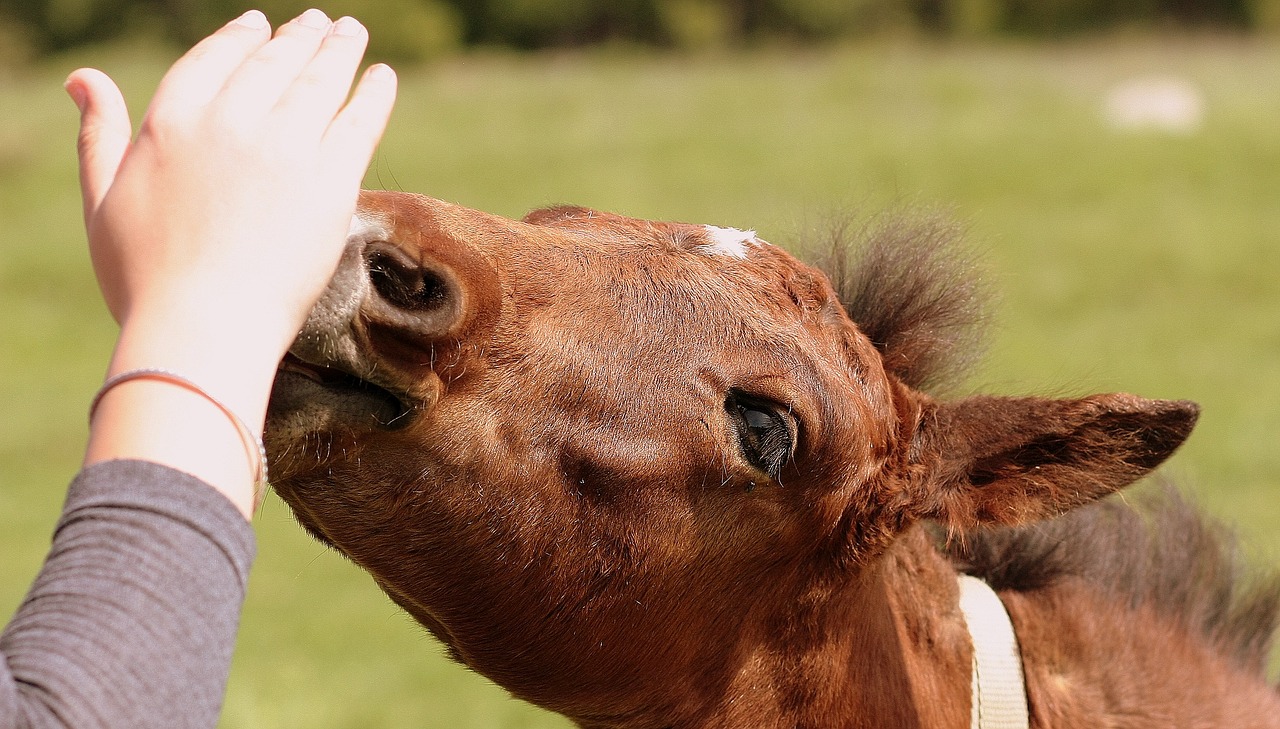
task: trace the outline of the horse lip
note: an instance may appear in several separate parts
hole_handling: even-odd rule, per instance
[[[397,404],[397,412],[389,421],[379,423],[385,427],[397,427],[408,422],[406,416],[419,409],[411,401],[407,393],[387,382],[358,374],[338,362],[316,363],[303,358],[291,350],[283,358],[278,368],[278,373],[292,373],[305,378],[328,390],[338,392],[360,392],[385,397]]]
[[[318,366],[311,365],[302,360],[291,353],[287,353],[280,364],[279,371],[285,372],[285,371],[297,373],[319,384],[325,384],[322,374],[322,369]]]
[[[321,385],[328,387],[357,387],[363,385],[387,391],[398,399],[402,399],[389,385],[365,375],[358,374],[354,368],[337,361],[323,362],[315,362],[302,357],[292,350],[286,353],[279,366],[279,371],[292,372],[299,374]]]

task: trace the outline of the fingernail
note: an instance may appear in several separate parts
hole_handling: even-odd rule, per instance
[[[71,83],[69,79],[63,86],[77,107],[79,111],[83,114],[86,106],[87,96],[85,89],[79,84]]]
[[[331,21],[325,13],[317,9],[313,8],[307,10],[298,18],[298,22],[302,25],[310,28],[319,29],[327,29],[330,25]]]
[[[378,63],[369,67],[368,72],[370,78],[386,81],[394,79],[396,75],[393,69],[386,64]]]
[[[362,34],[364,29],[362,24],[355,19],[349,16],[344,16],[336,21],[333,27],[332,31],[335,35],[356,37]]]
[[[269,22],[265,15],[259,10],[250,10],[231,22],[247,27],[255,29],[261,29],[269,27]]]

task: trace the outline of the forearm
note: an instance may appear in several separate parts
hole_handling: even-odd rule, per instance
[[[104,393],[93,416],[84,465],[119,459],[138,459],[156,462],[191,474],[214,487],[250,518],[253,506],[253,486],[262,465],[258,450],[265,411],[278,358],[283,354],[270,346],[243,341],[243,331],[252,329],[230,316],[215,326],[191,323],[200,315],[168,311],[156,321],[132,322],[124,328],[108,369],[108,377],[139,369],[164,369],[196,383],[203,395],[174,381],[151,377],[122,382]],[[200,333],[199,338],[183,339],[192,330]]]
[[[203,483],[174,470],[143,462],[110,462],[86,470],[73,483],[48,559],[27,597],[0,639],[0,727],[213,727],[217,722],[254,546],[251,528],[234,506]]]

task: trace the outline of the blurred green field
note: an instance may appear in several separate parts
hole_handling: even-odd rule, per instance
[[[968,385],[970,390],[1062,394],[1118,390],[1199,401],[1205,410],[1197,433],[1168,468],[1215,513],[1238,525],[1263,561],[1280,557],[1280,44],[1220,38],[1129,38],[1058,45],[941,46],[902,41],[823,51],[764,51],[745,56],[655,56],[617,49],[588,55],[470,56],[402,74],[402,99],[366,186],[412,190],[513,217],[548,203],[573,202],[640,216],[751,227],[780,245],[834,212],[916,204],[951,209],[989,256],[1003,297],[989,360]],[[9,616],[37,569],[86,434],[85,407],[101,375],[115,331],[97,298],[82,240],[74,163],[74,110],[59,85],[76,64],[98,64],[122,82],[138,113],[171,56],[144,47],[91,51],[21,74],[0,75],[0,484],[0,616]],[[566,722],[507,698],[503,692],[453,664],[357,570],[302,535],[281,502],[270,497],[258,522],[259,549],[222,727],[561,727]],[[1112,84],[1146,74],[1174,75],[1200,87],[1207,103],[1204,126],[1193,135],[1108,130],[1100,109]]]

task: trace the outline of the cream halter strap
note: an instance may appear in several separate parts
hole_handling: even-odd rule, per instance
[[[972,639],[974,654],[971,687],[972,696],[971,729],[1028,729],[1029,721],[1024,680],[1017,640],[1008,614],[999,598],[989,585],[980,579],[966,575],[959,575],[960,605]]]

